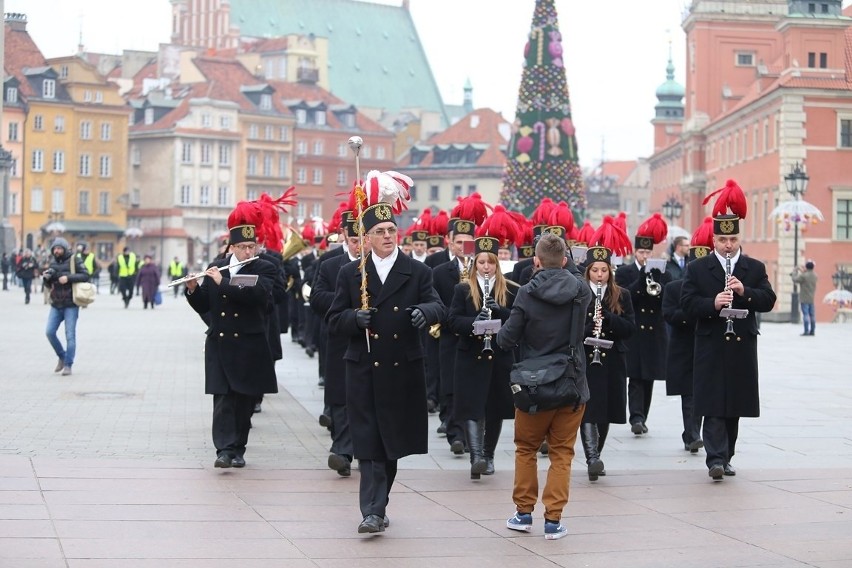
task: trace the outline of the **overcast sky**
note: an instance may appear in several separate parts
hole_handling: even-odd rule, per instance
[[[684,35],[680,25],[687,0],[555,0],[565,52],[564,58],[582,166],[590,166],[600,161],[602,155],[608,160],[630,160],[649,155],[653,148],[653,132],[650,122],[654,115],[655,90],[664,80],[671,39],[676,80],[684,84]],[[461,104],[464,82],[471,79],[475,107],[490,107],[510,120],[514,118],[524,48],[531,21],[535,0],[410,0],[412,15],[441,93],[446,104]],[[159,43],[169,42],[171,5],[166,0],[5,0],[5,11],[27,13],[29,32],[47,58],[75,53],[80,35],[88,51],[118,53],[124,49],[156,50]],[[400,6],[400,0],[375,0]]]

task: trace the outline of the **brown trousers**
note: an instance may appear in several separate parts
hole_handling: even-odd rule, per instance
[[[539,412],[532,415],[516,409],[515,416],[515,472],[513,494],[513,500],[519,513],[532,513],[538,498],[538,486],[537,453],[543,441],[548,441],[550,464],[541,500],[545,508],[544,519],[560,522],[563,510],[568,501],[571,466],[577,434],[584,413],[585,405],[580,405],[576,410],[571,406],[559,409]]]

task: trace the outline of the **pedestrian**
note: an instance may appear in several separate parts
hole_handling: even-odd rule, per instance
[[[142,291],[143,309],[147,309],[150,303],[151,309],[155,309],[155,300],[159,287],[161,277],[159,267],[153,263],[151,255],[145,255],[143,258],[143,263],[137,275],[137,280]]]
[[[671,254],[669,259],[666,264],[666,272],[670,275],[672,280],[677,280],[682,279],[689,253],[690,239],[685,236],[678,236],[673,239],[671,246]]]
[[[431,268],[401,253],[397,245],[397,225],[391,206],[383,201],[354,208],[362,212],[358,221],[370,243],[371,252],[360,260],[342,265],[338,275],[335,296],[327,316],[330,333],[348,336],[349,340],[344,358],[346,362],[346,401],[355,458],[359,459],[360,479],[359,497],[362,520],[358,527],[358,533],[375,534],[384,531],[388,522],[386,511],[397,470],[398,459],[414,454],[427,454],[428,448],[424,355],[419,330],[443,320],[445,309],[433,287]],[[383,191],[368,191],[367,195],[399,196],[413,184],[408,177],[372,171],[366,176],[365,186],[381,185]],[[365,297],[370,302],[367,308],[362,303],[362,270],[366,277]]]
[[[497,345],[507,351],[519,346],[521,361],[550,354],[571,353],[578,368],[576,384],[580,396],[579,403],[551,410],[544,410],[529,414],[519,409],[515,410],[515,470],[513,496],[516,512],[507,522],[508,529],[528,532],[532,530],[532,513],[538,500],[537,453],[543,441],[548,441],[550,464],[541,498],[544,508],[545,538],[551,540],[567,536],[567,530],[561,523],[562,512],[568,502],[571,468],[577,434],[589,396],[583,354],[582,326],[592,294],[588,284],[564,268],[567,261],[565,241],[555,234],[545,233],[539,238],[534,259],[536,271],[530,282],[519,290],[509,318],[497,335]]]
[[[2,271],[3,285],[3,290],[8,292],[8,276],[11,266],[11,261],[7,253],[3,252],[2,255],[2,259],[0,259],[0,271]]]
[[[16,276],[20,281],[25,294],[25,304],[29,304],[31,297],[33,279],[38,275],[39,271],[38,262],[31,249],[25,249],[21,257],[17,263],[16,270]]]
[[[775,304],[776,296],[768,280],[764,263],[742,254],[740,239],[740,221],[746,217],[747,203],[741,188],[732,180],[728,180],[725,187],[707,197],[721,192],[713,209],[713,238],[714,252],[689,264],[683,286],[681,303],[687,315],[696,320],[693,377],[695,415],[704,417],[703,439],[709,476],[715,481],[737,474],[730,463],[735,451],[740,417],[759,417],[759,400],[757,342],[758,332],[756,313],[770,311]],[[721,317],[720,311],[728,307],[747,311],[744,319]]]
[[[799,299],[804,327],[804,332],[800,335],[805,336],[813,336],[815,331],[815,294],[817,279],[814,262],[810,260],[806,262],[804,269],[797,267],[796,271],[792,274],[792,278],[795,284],[799,285]]]
[[[122,253],[116,259],[117,267],[118,289],[121,295],[124,303],[124,307],[128,308],[131,298],[132,300],[138,266],[136,254],[130,251],[128,247],[124,247]]]
[[[180,261],[178,256],[175,256],[169,265],[169,275],[171,280],[176,280],[186,276],[187,270],[185,265]],[[174,298],[178,296],[180,285],[177,285],[173,287]]]
[[[475,335],[473,327],[475,321],[496,319],[504,322],[508,319],[517,290],[517,286],[510,286],[500,271],[497,256],[500,240],[492,236],[475,238],[472,270],[464,281],[456,285],[447,317],[447,334],[458,338],[454,360],[453,420],[461,426],[470,454],[470,479],[480,479],[480,475],[494,475],[494,455],[504,419],[514,419],[514,409],[511,396],[509,376],[514,360],[512,350],[505,350],[493,343],[490,334],[487,347],[484,335]]]
[[[207,267],[201,285],[194,279],[187,281],[185,295],[190,306],[199,314],[207,314],[208,329],[205,344],[205,393],[213,395],[212,437],[217,454],[214,468],[241,468],[246,465],[245,456],[254,405],[259,395],[277,392],[277,382],[271,350],[267,335],[267,320],[272,304],[272,293],[277,272],[273,264],[258,258],[237,267],[238,262],[245,261],[255,256],[257,248],[256,230],[254,225],[230,226],[230,256],[213,262]],[[236,277],[240,277],[241,283],[235,283]]]
[[[82,260],[73,253],[67,241],[60,237],[54,240],[51,246],[52,259],[48,267],[42,274],[43,284],[49,291],[50,308],[46,330],[46,336],[58,359],[54,372],[60,372],[64,376],[71,375],[76,353],[76,326],[80,308],[73,302],[72,283],[89,282],[89,275]],[[57,336],[58,328],[64,322],[66,343],[64,347]],[[71,262],[75,263],[72,272]]]
[[[608,350],[597,349],[597,365],[594,346],[585,345],[586,371],[590,394],[590,399],[586,405],[580,429],[581,438],[587,465],[588,479],[594,481],[607,473],[601,455],[608,435],[610,424],[626,424],[627,382],[627,341],[635,331],[634,313],[629,292],[616,284],[612,264],[613,250],[602,246],[592,246],[587,251],[584,266],[584,276],[595,298],[586,311],[585,328],[585,337],[593,337],[614,342]]]

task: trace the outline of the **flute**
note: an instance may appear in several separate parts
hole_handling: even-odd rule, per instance
[[[203,277],[206,275],[207,271],[188,275],[179,279],[173,280],[166,287],[173,287],[189,281],[198,279]],[[258,256],[255,256],[228,266],[220,267],[220,271],[244,265],[258,258]]]

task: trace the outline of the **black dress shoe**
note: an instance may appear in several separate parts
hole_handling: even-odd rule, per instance
[[[483,475],[492,475],[495,473],[494,460],[493,458],[486,457],[486,469],[483,473]]]
[[[451,451],[455,455],[464,455],[464,443],[460,440],[456,440],[451,443],[450,447]]]
[[[261,413],[262,411],[262,407],[261,403],[257,403],[254,405],[253,412],[254,413]]]
[[[239,456],[235,456],[231,461],[231,466],[235,468],[241,468],[245,467],[246,463],[243,457]]]
[[[331,427],[332,423],[331,417],[325,414],[321,414],[319,417],[319,423],[322,427],[329,428]]]
[[[228,468],[232,467],[233,459],[230,455],[226,454],[221,454],[223,455],[218,456],[214,463],[214,468]]]
[[[447,431],[447,424],[446,422],[442,422],[437,429],[437,433],[440,435],[446,435]]]
[[[313,358],[315,354],[316,351],[315,348],[311,347],[307,347],[305,350],[306,353],[309,358]]]
[[[366,516],[358,526],[358,534],[372,534],[382,532],[384,531],[384,518],[377,515],[372,514]]]
[[[427,411],[429,414],[433,414],[437,412],[438,412],[438,405],[434,400],[428,399],[427,402]]]
[[[684,444],[684,449],[689,452],[694,454],[698,452],[698,450],[704,446],[703,441],[699,439],[700,440],[695,440],[691,442]]]
[[[329,468],[336,471],[342,477],[351,477],[351,460],[346,457],[347,456],[331,453],[328,458],[327,464]]]
[[[724,473],[724,468],[722,464],[717,464],[710,467],[708,474],[714,481],[722,481]]]
[[[724,466],[724,475],[727,476],[735,476],[736,474],[736,470],[732,467],[730,463],[726,463]]]
[[[640,435],[644,433],[644,431],[643,426],[641,422],[635,422],[631,424],[631,432],[635,435]]]
[[[319,377],[318,380],[318,387],[320,388],[324,388],[325,386],[325,381],[324,377]]]
[[[389,527],[390,523],[389,517],[386,515],[383,519],[383,525],[385,528]]]

